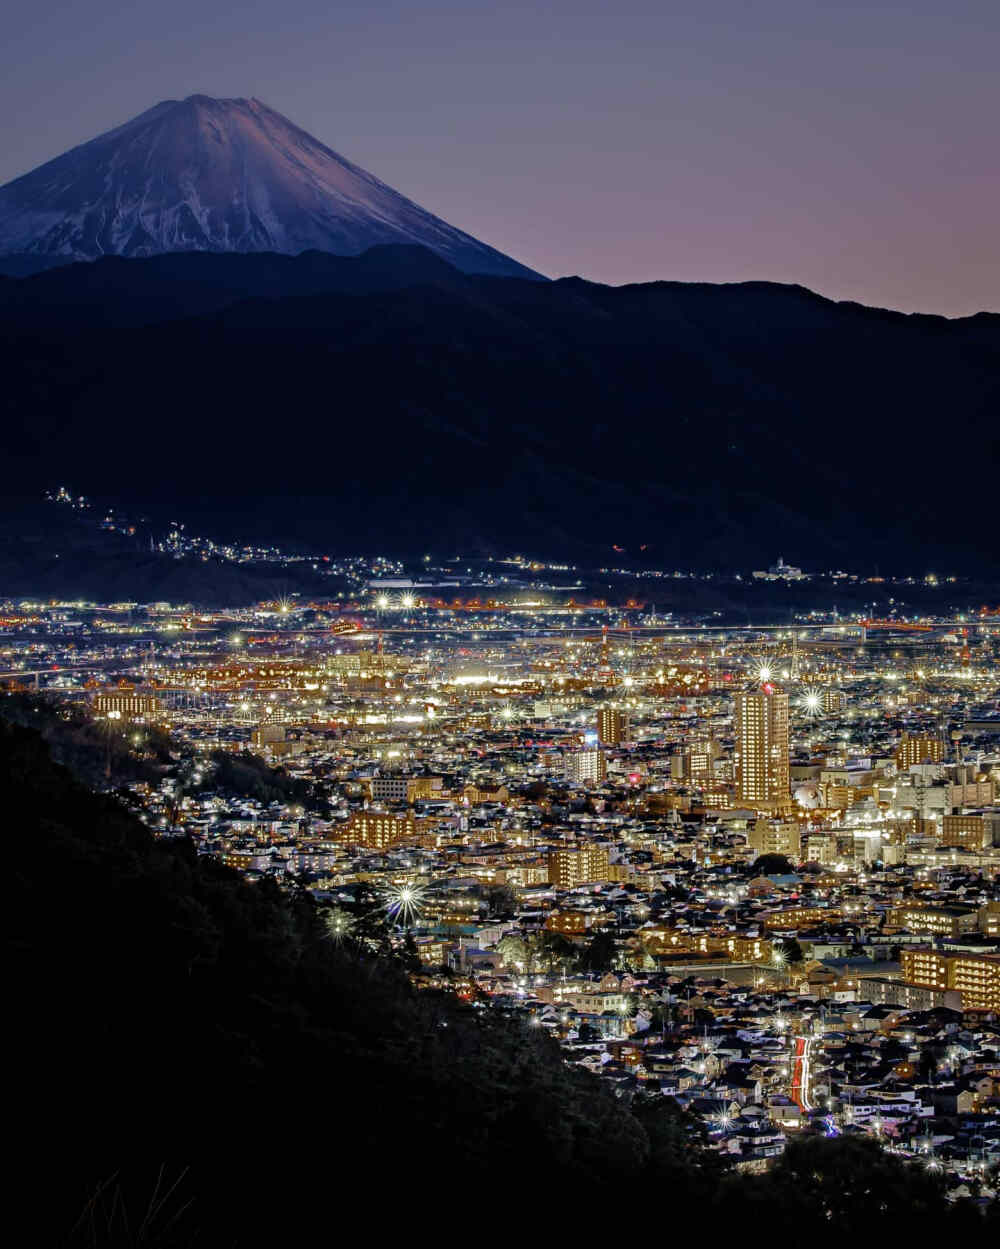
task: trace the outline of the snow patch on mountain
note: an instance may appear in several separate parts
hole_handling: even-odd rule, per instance
[[[423,209],[326,146],[256,99],[215,99],[197,94],[182,101],[167,101],[0,188],[0,255],[22,253],[87,261],[108,254],[138,257],[177,251],[252,252],[269,250],[293,255],[311,249],[352,256],[381,243],[423,244],[463,271],[537,278],[532,271]]]

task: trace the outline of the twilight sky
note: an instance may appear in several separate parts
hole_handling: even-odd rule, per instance
[[[503,0],[246,0],[242,7],[211,0],[42,0],[6,12],[0,95],[0,184],[164,99],[189,95],[256,96],[423,206],[542,272],[618,283],[663,278],[716,281],[763,279],[802,283],[831,297],[953,315],[1000,307],[1000,2],[993,0]]]

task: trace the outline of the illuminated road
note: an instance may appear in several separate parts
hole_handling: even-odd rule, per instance
[[[830,623],[762,624],[685,624],[673,621],[656,624],[628,623],[627,609],[613,609],[622,612],[621,623],[609,624],[608,631],[615,639],[633,633],[637,640],[644,638],[683,641],[707,635],[761,635],[791,640],[794,635],[801,641],[839,642],[845,645],[888,640],[858,635],[859,622],[845,621],[842,627]],[[565,618],[521,626],[517,624],[502,626],[474,623],[475,616],[485,613],[474,612],[469,623],[458,623],[452,618],[462,610],[442,609],[442,615],[449,619],[439,624],[426,620],[404,622],[390,613],[370,616],[364,628],[365,633],[382,632],[388,634],[504,635],[510,633],[529,636],[564,634],[599,637],[605,627],[599,624],[566,622],[565,617],[574,613],[559,608],[557,613]],[[902,633],[916,629],[928,636],[908,640],[937,644],[940,633],[965,628],[983,633],[1000,632],[1000,624],[982,621],[940,619],[916,626],[909,622],[900,622],[898,628]],[[311,625],[295,631],[301,633],[328,633],[330,627]],[[897,626],[881,624],[867,627],[874,632],[892,632]],[[545,614],[545,610],[524,609],[524,615]],[[581,615],[600,610],[608,611],[612,609],[581,609]]]
[[[792,1097],[804,1114],[814,1109],[809,1097],[810,1068],[812,1039],[798,1035],[795,1039],[795,1055],[792,1076]]]
[[[18,680],[22,678],[33,678],[47,676],[51,677],[64,673],[76,673],[116,671],[128,667],[134,668],[137,662],[133,659],[127,662],[114,660],[99,662],[65,665],[54,665],[38,667],[29,669],[14,669],[0,672],[0,680]]]

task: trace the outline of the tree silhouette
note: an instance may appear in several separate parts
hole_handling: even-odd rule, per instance
[[[784,855],[773,853],[759,855],[752,865],[753,874],[768,876],[793,874],[795,869],[790,860]]]
[[[594,972],[602,972],[610,970],[613,965],[616,949],[614,937],[607,930],[600,929],[594,933],[580,955],[580,965],[583,970]]]

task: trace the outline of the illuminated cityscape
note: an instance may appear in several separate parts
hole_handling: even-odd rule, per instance
[[[0,516],[0,809],[3,813],[9,1223],[26,1249],[296,1249],[353,1234],[514,1249],[559,1245],[991,1245],[1000,1231],[1000,319],[995,165],[1000,7],[995,0],[592,4],[384,3],[128,6],[93,3],[5,12],[5,143],[0,144],[0,304],[4,493]]]
[[[759,1174],[801,1133],[864,1134],[896,1154],[939,1168],[956,1190],[995,1172],[1000,1143],[1000,617],[994,609],[876,619],[810,612],[784,625],[739,626],[710,616],[662,619],[640,599],[587,601],[579,591],[442,591],[401,575],[371,575],[352,601],[307,602],[296,596],[232,611],[141,603],[4,603],[3,680],[13,700],[53,699],[90,717],[142,759],[147,736],[168,733],[175,756],[159,780],[126,781],[134,808],[158,839],[189,838],[199,854],[285,890],[306,890],[341,941],[356,941],[359,889],[386,923],[386,952],[408,950],[413,983],[454,993],[486,1011],[512,1012],[556,1039],[569,1062],[594,1072],[620,1096],[655,1090],[701,1121],[711,1148],[737,1169]],[[234,784],[232,763],[252,763],[253,784]],[[105,785],[116,788],[120,754],[109,750]]]

